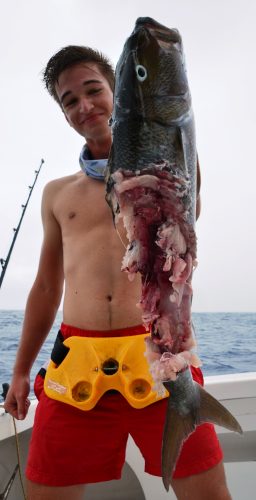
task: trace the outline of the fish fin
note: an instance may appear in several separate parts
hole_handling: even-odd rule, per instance
[[[206,391],[198,384],[194,382],[196,385],[200,395],[200,406],[197,413],[197,423],[211,422],[215,424],[226,428],[233,431],[243,434],[242,428],[238,422],[235,418],[222,404]]]
[[[200,165],[198,155],[197,153],[197,198],[200,194],[201,184],[201,176]]]
[[[113,198],[112,200],[113,195],[115,182],[112,177],[110,165],[113,163],[114,153],[113,143],[110,149],[108,160],[108,166],[106,170],[105,177],[106,191],[105,195],[105,199],[107,202],[111,210],[114,227],[116,228],[115,217],[116,210],[114,209],[113,202]]]
[[[169,397],[163,436],[162,447],[162,477],[165,488],[168,491],[174,469],[182,447],[183,443],[196,428],[196,426],[206,422],[210,422],[242,434],[243,432],[241,426],[232,414],[217,400],[200,386],[197,382],[193,381],[194,391],[194,397],[187,406],[186,414],[184,411],[179,413],[177,403],[173,401],[174,395]],[[166,389],[169,390],[168,386],[165,382]]]
[[[169,487],[174,469],[182,447],[183,443],[195,429],[196,425],[194,421],[193,415],[189,414],[185,417],[181,417],[180,415],[174,407],[170,405],[172,397],[169,397],[168,406],[163,436],[162,447],[162,478],[165,489],[169,492]]]

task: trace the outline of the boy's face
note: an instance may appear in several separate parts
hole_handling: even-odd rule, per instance
[[[96,64],[92,63],[80,63],[64,70],[60,75],[55,87],[58,97],[67,120],[71,127],[75,130],[88,141],[99,141],[111,137],[111,130],[108,124],[108,121],[111,115],[113,106],[113,93],[106,78],[102,74]]]

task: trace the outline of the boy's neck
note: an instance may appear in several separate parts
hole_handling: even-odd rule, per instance
[[[107,140],[101,142],[87,141],[87,147],[93,159],[97,159],[108,158],[111,145],[111,139]]]

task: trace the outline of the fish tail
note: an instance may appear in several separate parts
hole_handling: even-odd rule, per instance
[[[182,447],[183,443],[196,428],[199,424],[210,422],[241,434],[243,433],[241,426],[235,418],[225,407],[198,384],[194,382],[195,392],[196,396],[195,400],[191,400],[190,406],[184,413],[184,407],[180,412],[179,405],[174,401],[175,397],[173,394],[169,397],[163,436],[162,451],[162,476],[164,487],[168,491],[174,469]]]
[[[162,447],[162,478],[165,489],[169,492],[169,487],[174,469],[183,443],[191,433],[195,430],[196,426],[194,422],[193,416],[189,415],[182,419],[178,412],[170,403],[172,398],[169,397],[163,436]]]

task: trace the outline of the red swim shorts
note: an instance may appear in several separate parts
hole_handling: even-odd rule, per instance
[[[145,471],[151,475],[161,476],[161,448],[163,428],[165,419],[167,398],[141,409],[135,409],[118,393],[106,393],[91,411],[82,411],[70,405],[56,401],[47,397],[43,390],[43,378],[38,374],[35,383],[35,391],[39,401],[36,412],[26,471],[27,478],[34,482],[51,486],[63,486],[101,482],[120,478],[125,459],[126,443],[130,434],[143,455],[145,462]],[[174,472],[174,478],[181,478],[206,471],[216,465],[222,460],[223,456],[213,425],[209,424],[204,424],[197,427],[196,431],[188,438],[184,444]],[[62,324],[61,330],[65,338],[71,335],[95,336],[102,336],[102,332],[85,331]],[[140,326],[103,333],[105,335],[132,335],[145,333],[144,328]],[[194,379],[203,386],[203,378],[201,370],[192,367],[192,374]]]

